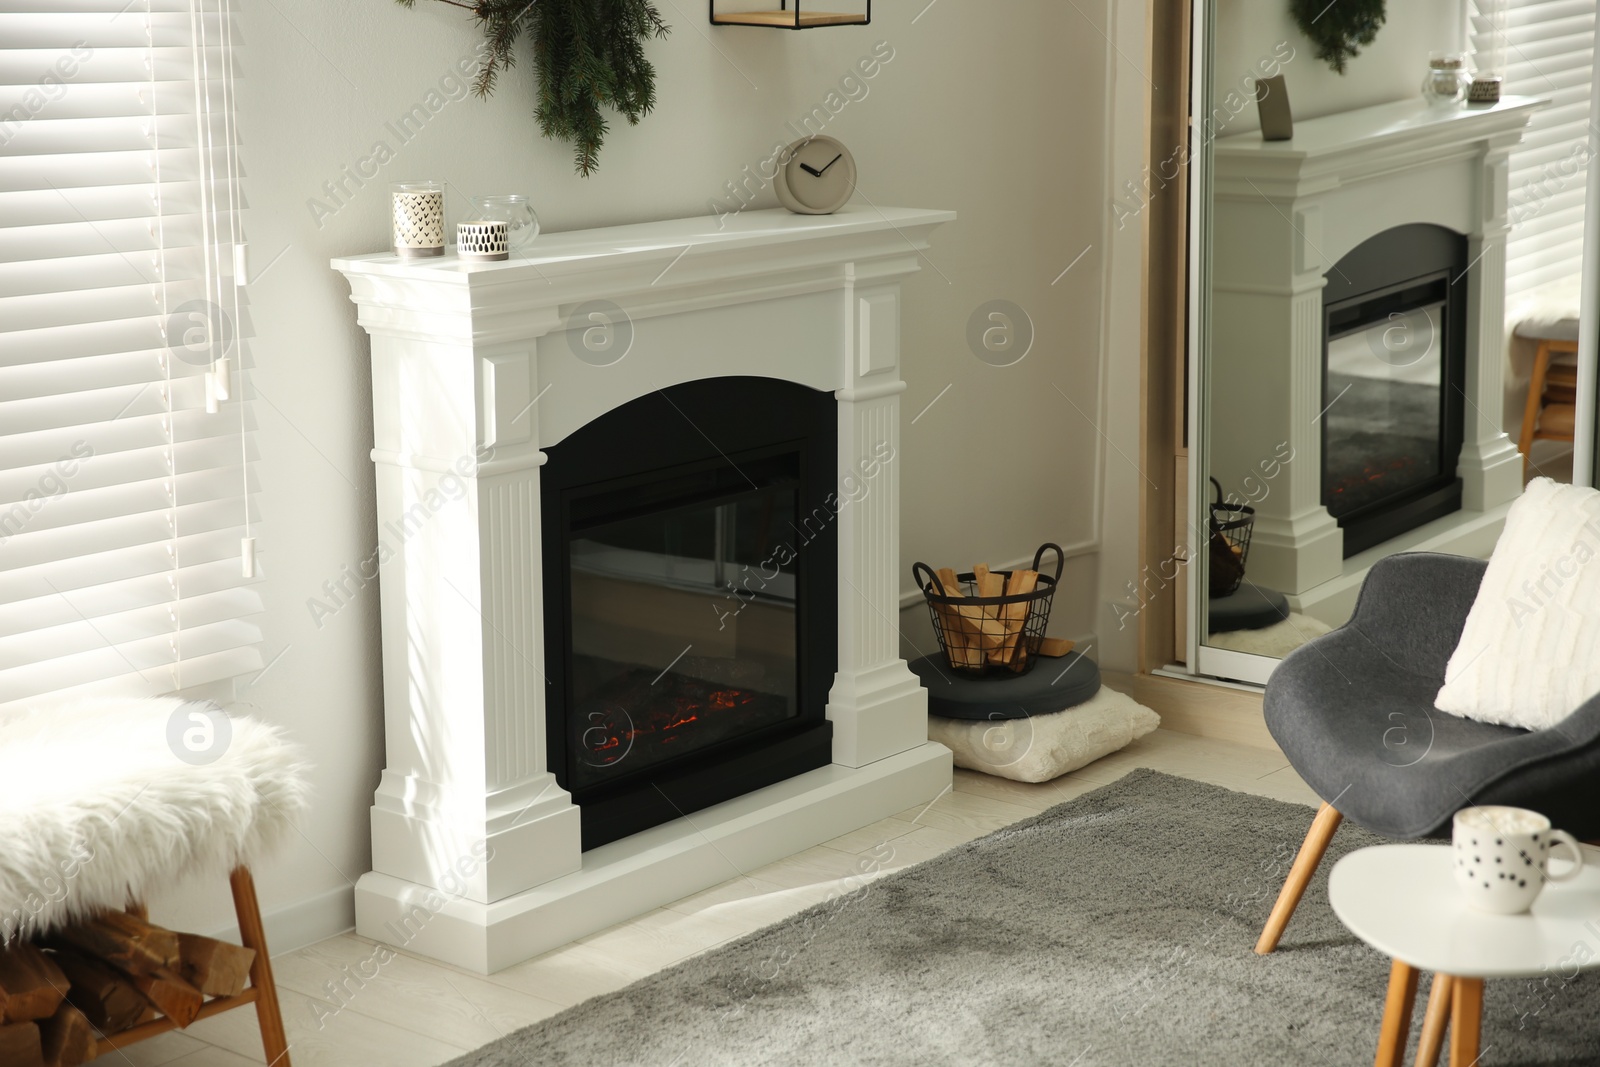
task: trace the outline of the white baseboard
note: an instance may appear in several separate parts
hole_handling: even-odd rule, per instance
[[[486,975],[722,882],[738,871],[747,871],[932,800],[951,787],[951,752],[930,742],[859,768],[831,764],[584,853],[582,870],[487,905],[457,897],[448,899],[435,890],[375,872],[362,875],[356,895],[359,934],[412,952]]]
[[[353,930],[355,926],[354,887],[345,885],[262,915],[271,956],[278,956]],[[209,936],[237,943],[241,939],[237,925],[211,932]]]

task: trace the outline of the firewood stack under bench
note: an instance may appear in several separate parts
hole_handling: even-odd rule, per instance
[[[0,1067],[75,1067],[120,1047],[254,1000],[258,990],[247,987],[256,953],[252,949],[198,935],[171,931],[149,923],[137,910],[107,913],[63,928],[37,941],[22,940],[0,948]]]

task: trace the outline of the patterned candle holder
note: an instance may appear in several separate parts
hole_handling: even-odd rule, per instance
[[[1468,104],[1494,104],[1500,102],[1502,85],[1502,78],[1497,75],[1479,74],[1475,76],[1468,89]]]
[[[458,223],[457,232],[457,254],[460,259],[472,261],[503,261],[509,258],[507,222],[500,220],[476,220]]]
[[[395,254],[402,258],[421,258],[443,256],[445,243],[443,184],[433,181],[395,183],[391,186],[393,209],[393,246]]]

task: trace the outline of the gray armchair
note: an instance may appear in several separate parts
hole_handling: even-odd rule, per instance
[[[1486,568],[1484,561],[1429,552],[1391,556],[1371,568],[1349,624],[1296,650],[1274,671],[1265,693],[1265,722],[1294,768],[1323,800],[1255,949],[1261,955],[1273,951],[1342,818],[1389,837],[1411,839],[1447,833],[1455,811],[1476,804],[1504,804],[1536,809],[1581,839],[1600,835],[1600,695],[1591,699],[1555,728],[1534,732],[1468,720],[1436,710],[1432,705]]]

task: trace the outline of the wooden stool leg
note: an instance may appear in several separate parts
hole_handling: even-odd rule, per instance
[[[1417,970],[1397,958],[1392,964],[1379,1041],[1374,1067],[1400,1067],[1403,1061],[1410,1029],[1419,976]]]
[[[243,946],[256,950],[250,972],[251,987],[257,991],[256,1009],[268,1067],[289,1067],[288,1046],[253,880],[248,868],[241,866],[232,872],[230,879]]]
[[[1342,821],[1343,815],[1325,801],[1320,807],[1303,842],[1255,948],[1256,954],[1269,954],[1275,949],[1311,878],[1320,863],[1335,832]]]
[[[1436,1067],[1443,1045],[1443,1040],[1452,1010],[1454,980],[1450,975],[1436,974],[1432,982],[1416,1059],[1416,1067]]]
[[[1483,990],[1483,979],[1457,977],[1453,984],[1453,1006],[1451,1022],[1451,1050],[1450,1067],[1475,1067],[1480,1057],[1480,1044]]]
[[[1551,356],[1551,342],[1542,339],[1537,346],[1534,365],[1520,433],[1519,447],[1523,457],[1523,472],[1525,481],[1531,458],[1531,449],[1542,408],[1544,385]]]

